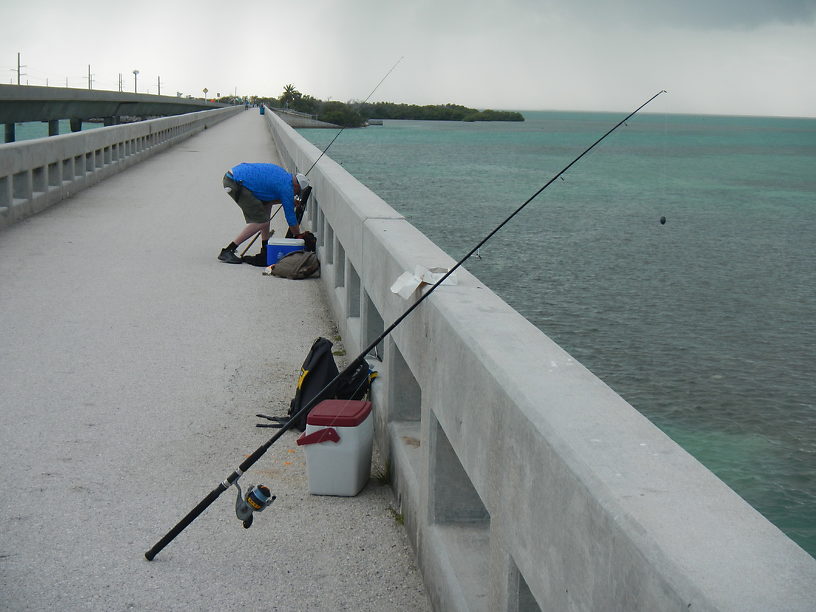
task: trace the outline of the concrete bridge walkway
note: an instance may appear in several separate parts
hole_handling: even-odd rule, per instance
[[[280,161],[257,109],[240,114],[0,233],[0,610],[424,610],[429,606],[403,527],[396,520],[391,489],[373,479],[355,499],[309,496],[303,454],[290,431],[241,479],[241,485],[266,483],[279,498],[247,531],[234,516],[235,488],[228,491],[150,563],[142,555],[273,432],[255,427],[257,412],[284,414],[294,391],[298,369],[316,336],[335,337],[317,280],[291,281],[262,276],[260,268],[222,264],[215,257],[244,224],[239,210],[220,189],[223,172],[238,161]]]

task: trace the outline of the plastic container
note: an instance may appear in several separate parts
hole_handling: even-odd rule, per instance
[[[364,488],[370,477],[373,436],[373,418],[371,412],[371,402],[356,400],[324,400],[312,409],[308,415],[306,429],[297,440],[297,445],[305,447],[309,488],[310,493],[316,495],[355,496]]]
[[[284,238],[280,239],[270,238],[267,245],[267,265],[274,265],[286,254],[297,251],[303,251],[305,248],[305,243],[303,239],[290,239]]]

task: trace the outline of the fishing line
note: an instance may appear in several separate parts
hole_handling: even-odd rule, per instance
[[[146,560],[152,560],[156,555],[214,502],[222,493],[228,489],[263,456],[266,451],[287,431],[293,427],[298,418],[315,406],[340,378],[350,372],[361,363],[371,351],[426,299],[452,274],[483,245],[531,202],[556,180],[624,123],[666,90],[661,90],[628,115],[587,148],[516,209],[462,258],[435,283],[428,288],[416,301],[372,342],[344,369],[283,425],[276,434],[244,460],[236,470],[220,483],[206,496],[160,540],[145,555]]]
[[[338,132],[321,153],[305,174],[307,176],[330,147],[335,142],[339,136],[346,128],[344,125]],[[361,104],[365,104],[368,100],[397,66],[405,56],[401,56],[397,61],[369,94]],[[261,233],[259,230],[254,236],[252,240],[242,253],[242,257],[249,249]],[[272,218],[280,211],[279,207],[267,222],[271,222]]]
[[[662,162],[660,170],[660,183],[659,187],[661,194],[661,200],[665,203],[668,190],[668,182],[667,178],[668,174],[668,158],[667,151],[668,147],[669,125],[668,111],[664,115],[663,145],[662,158]],[[666,216],[661,216],[659,220],[660,224],[662,225],[666,223]]]
[[[326,152],[337,139],[342,132],[346,129],[344,125],[338,132],[321,153],[305,174],[307,177],[310,171],[311,171]],[[369,94],[361,104],[365,104],[375,92],[402,60],[404,56],[399,58],[395,64],[391,68]]]

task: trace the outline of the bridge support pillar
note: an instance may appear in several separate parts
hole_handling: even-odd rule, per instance
[[[48,120],[48,136],[54,136],[59,135],[59,120]]]
[[[81,131],[82,123],[82,119],[78,118],[71,118],[70,121],[71,132],[77,132]]]
[[[5,143],[15,142],[16,138],[15,133],[15,125],[12,121],[12,123],[5,123]]]

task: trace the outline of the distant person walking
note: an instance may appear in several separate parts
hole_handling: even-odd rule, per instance
[[[262,163],[242,163],[227,171],[223,179],[224,189],[242,210],[247,224],[230,244],[220,251],[218,259],[226,263],[239,264],[245,262],[265,267],[267,258],[266,253],[268,240],[271,234],[270,227],[271,210],[274,203],[282,204],[290,235],[303,238],[295,210],[295,196],[301,194],[310,185],[307,177],[302,174],[291,174],[285,169],[274,164]],[[259,232],[261,236],[261,252],[254,256],[241,258],[235,252],[239,245]]]

